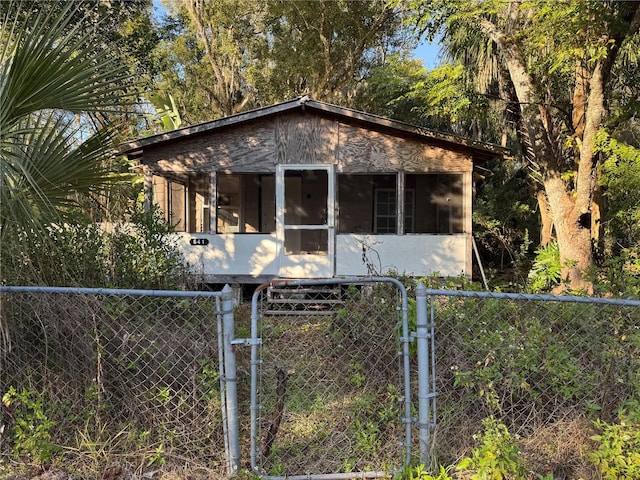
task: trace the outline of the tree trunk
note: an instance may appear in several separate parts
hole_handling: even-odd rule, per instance
[[[544,185],[553,217],[555,230],[559,250],[563,284],[556,290],[556,294],[567,289],[585,292],[589,294],[593,294],[593,285],[588,275],[593,264],[590,229],[591,223],[589,218],[585,218],[580,212],[573,197],[567,193],[565,182],[558,176],[551,176],[544,180]]]
[[[591,176],[591,159],[586,158],[593,153],[593,140],[590,136],[582,145],[576,178],[577,184],[575,194],[561,178],[563,171],[563,160],[561,150],[555,148],[554,140],[558,137],[549,109],[536,95],[535,81],[527,70],[526,63],[514,43],[490,21],[482,19],[480,23],[485,32],[499,45],[520,105],[521,116],[527,154],[539,167],[556,234],[562,267],[563,287],[571,290],[593,292],[593,286],[586,276],[593,264],[590,229],[590,219],[588,209],[584,208],[585,202],[589,206],[591,190],[583,182]],[[592,129],[596,124],[597,110],[587,111],[585,119],[586,130]]]
[[[540,211],[541,224],[540,239],[540,246],[544,247],[550,243],[553,239],[553,218],[546,193],[542,190],[538,190],[536,194]]]

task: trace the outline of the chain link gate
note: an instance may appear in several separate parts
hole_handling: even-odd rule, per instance
[[[406,288],[399,280],[389,278],[277,281],[259,286],[252,297],[252,337],[245,342],[251,344],[251,468],[265,478],[309,479],[386,478],[406,464],[411,457],[411,370],[416,367],[411,360]]]

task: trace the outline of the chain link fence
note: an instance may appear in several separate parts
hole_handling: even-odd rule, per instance
[[[411,339],[408,350],[410,394],[403,394],[403,358],[399,291],[382,284],[343,285],[339,291],[316,290],[306,282],[297,282],[294,289],[269,288],[258,296],[261,348],[257,409],[259,413],[255,456],[259,471],[269,478],[350,478],[347,472],[358,472],[352,478],[364,478],[402,466],[404,422],[410,420],[416,432],[409,450],[414,460],[451,466],[472,453],[487,418],[504,424],[517,441],[523,461],[533,476],[552,474],[555,479],[599,479],[601,474],[589,455],[596,447],[597,421],[619,423],[619,413],[640,403],[640,300],[625,300],[433,290],[426,290],[425,316],[420,317],[413,287],[409,287],[408,320]],[[428,383],[434,382],[430,392],[419,393],[418,343],[421,327],[428,346],[426,365]],[[428,400],[425,418],[418,407],[422,399]],[[403,413],[406,399],[410,398],[409,415]],[[430,443],[425,453],[421,441],[426,438]],[[437,417],[433,396],[437,392]],[[435,343],[430,335],[435,325]]]
[[[225,453],[224,397],[221,385],[220,342],[222,306],[220,293],[192,292],[124,292],[113,290],[38,289],[29,291],[2,291],[1,296],[2,318],[7,342],[0,358],[0,382],[3,398],[1,424],[3,431],[1,450],[4,455],[32,456],[34,461],[47,464],[53,457],[62,456],[67,464],[81,471],[88,466],[101,478],[131,478],[130,474],[156,470],[167,464],[190,464],[215,478],[224,476],[228,462]]]
[[[323,287],[302,284],[290,289],[263,288],[255,293],[251,313],[246,304],[235,310],[236,329],[225,336],[238,364],[237,375],[225,377],[219,346],[224,335],[219,324],[226,311],[217,292],[172,292],[165,295],[104,291],[90,293],[2,290],[0,303],[3,331],[8,331],[11,344],[1,343],[0,388],[3,400],[0,422],[2,459],[18,457],[45,464],[52,459],[95,478],[144,478],[154,471],[179,471],[177,478],[222,478],[231,467],[225,417],[225,385],[237,385],[238,407],[232,416],[239,428],[242,465],[266,477],[309,478],[362,478],[389,475],[410,459],[450,465],[471,454],[484,420],[491,417],[505,424],[515,437],[528,469],[539,474],[553,473],[554,479],[601,478],[590,459],[597,420],[616,423],[620,411],[640,405],[640,301],[426,290],[426,319],[417,314],[414,287],[407,287],[407,298],[395,283],[343,283]],[[438,408],[429,408],[427,421],[419,414],[418,347],[420,328],[429,333],[435,324],[435,342],[428,343]],[[428,453],[423,457],[422,428],[432,429]]]
[[[640,300],[614,300],[580,297],[563,297],[428,290],[431,320],[436,323],[436,376],[438,411],[437,426],[431,457],[444,465],[454,464],[476,447],[473,436],[483,429],[483,420],[492,417],[505,424],[518,441],[521,453],[529,469],[541,475],[552,474],[554,479],[598,479],[600,475],[588,455],[597,446],[591,437],[597,433],[593,423],[599,420],[616,423],[621,409],[637,406],[640,401]]]

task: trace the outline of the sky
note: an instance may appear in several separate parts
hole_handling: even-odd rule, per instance
[[[440,46],[436,43],[431,43],[425,41],[416,48],[413,52],[413,57],[417,59],[421,59],[423,63],[428,69],[432,69],[440,63],[439,54]]]

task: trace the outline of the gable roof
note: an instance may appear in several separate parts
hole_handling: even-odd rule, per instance
[[[360,123],[368,127],[394,131],[400,134],[416,136],[442,143],[456,145],[474,150],[480,158],[492,158],[498,156],[503,156],[508,152],[505,148],[492,144],[476,141],[470,139],[425,128],[379,116],[311,99],[306,95],[292,100],[210,121],[139,139],[123,144],[120,150],[120,154],[130,154],[150,146],[156,146],[166,142],[170,142],[194,135],[215,131],[215,130],[273,116],[280,113],[298,110],[321,112],[345,121]]]

